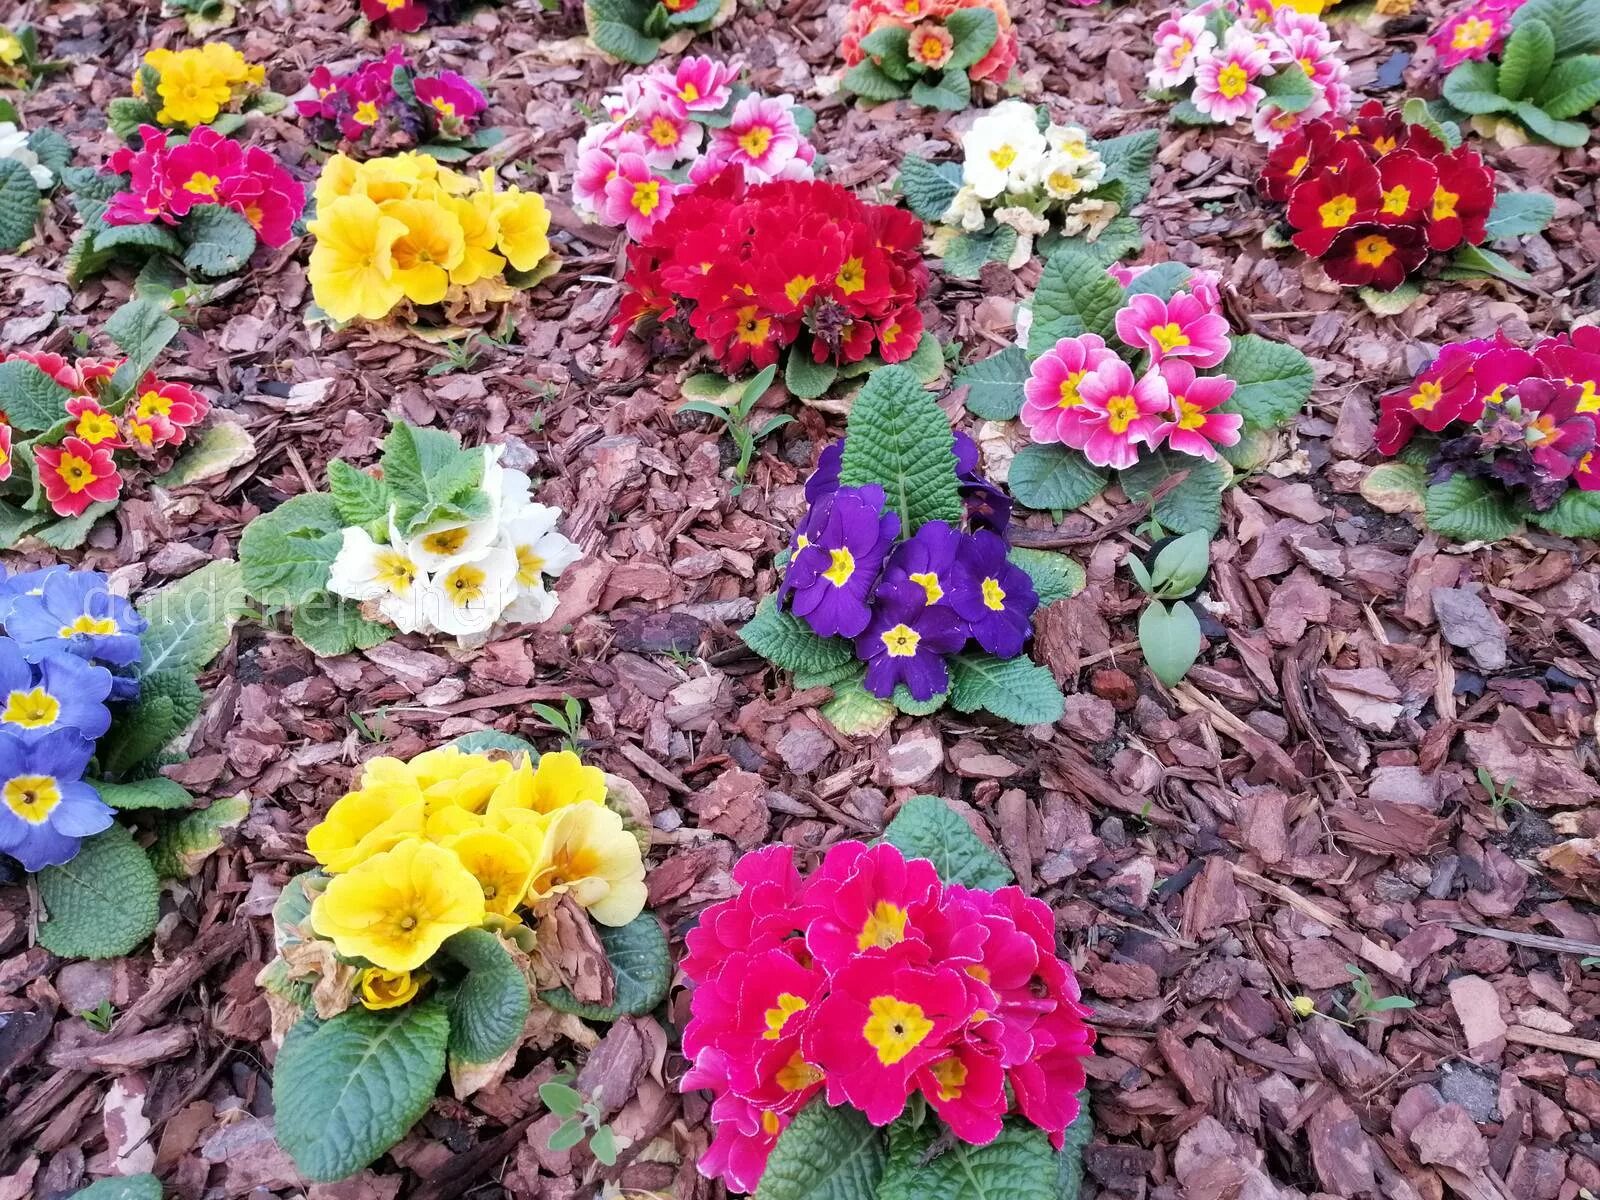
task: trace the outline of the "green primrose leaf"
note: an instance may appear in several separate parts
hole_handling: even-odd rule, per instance
[[[1586,491],[1570,487],[1552,508],[1545,512],[1530,512],[1527,517],[1531,522],[1556,535],[1577,538],[1600,538],[1600,491]]]
[[[958,712],[972,712],[981,709],[1018,725],[1051,724],[1060,719],[1064,711],[1064,697],[1049,671],[1023,657],[1004,660],[982,653],[968,653],[955,656],[949,660],[951,681],[950,702]]]
[[[194,209],[185,217],[180,227],[186,246],[183,255],[184,266],[192,272],[208,278],[216,278],[236,273],[247,264],[257,245],[257,237],[254,228],[241,214],[222,205],[209,204]]]
[[[1184,480],[1154,502],[1152,513],[1165,528],[1182,534],[1199,529],[1213,534],[1220,524],[1221,494],[1231,477],[1231,468],[1221,461],[1210,462],[1191,456],[1164,450],[1144,454],[1134,466],[1119,472],[1118,479],[1125,493],[1133,500],[1146,501],[1158,485],[1182,472],[1188,472]]]
[[[1069,510],[1079,508],[1102,491],[1109,480],[1106,472],[1091,465],[1081,452],[1059,444],[1030,443],[1015,454],[1009,469],[1008,486],[1017,502],[1029,508],[1042,511]]]
[[[249,523],[238,545],[244,585],[251,597],[264,604],[287,607],[304,603],[326,590],[330,567],[341,547],[343,524],[332,496],[324,493],[312,493],[294,497]]]
[[[1500,192],[1487,219],[1487,236],[1489,241],[1530,235],[1541,231],[1554,216],[1554,198],[1542,193]]]
[[[1590,133],[1587,126],[1579,122],[1557,119],[1536,104],[1526,101],[1515,103],[1514,111],[1517,118],[1537,137],[1552,144],[1569,148],[1581,147],[1587,143]]]
[[[942,882],[993,891],[1014,882],[1013,873],[997,853],[981,840],[968,823],[942,798],[922,794],[906,801],[884,831],[883,838],[910,858],[925,858],[932,862]]]
[[[978,277],[983,266],[990,262],[1007,262],[1016,246],[1018,236],[1015,229],[1009,226],[991,223],[990,227],[982,231],[958,233],[945,245],[943,263],[945,273],[956,278],[969,279]]]
[[[1144,199],[1151,187],[1151,172],[1159,144],[1159,130],[1146,130],[1102,140],[1094,140],[1091,144],[1106,166],[1106,179],[1120,181],[1126,189],[1121,205],[1124,211],[1130,210]]]
[[[957,1140],[936,1150],[940,1127],[936,1121],[924,1121],[919,1125],[904,1117],[890,1126],[888,1157],[876,1200],[996,1200],[1058,1200],[1059,1167],[1045,1131],[1016,1117],[1007,1121],[998,1139],[980,1147]]]
[[[328,464],[329,487],[340,517],[347,525],[366,527],[370,533],[376,528],[386,531],[390,507],[389,490],[385,482],[336,458]]]
[[[947,417],[913,372],[902,366],[888,366],[873,372],[857,397],[848,418],[840,482],[847,486],[878,484],[884,488],[887,508],[901,515],[901,536],[908,536],[928,520],[942,520],[958,525],[964,512],[955,471],[954,440]]]
[[[803,400],[814,399],[821,396],[831,387],[838,377],[838,366],[830,361],[816,362],[812,356],[808,339],[803,338],[789,349],[786,360],[785,386],[792,395]]]
[[[10,425],[18,431],[31,433],[50,429],[66,417],[65,405],[73,394],[33,363],[22,360],[0,362],[0,411],[4,412]]]
[[[1512,15],[1511,22],[1513,29],[1531,20],[1543,21],[1552,29],[1561,54],[1574,55],[1600,50],[1600,9],[1590,0],[1530,0]]]
[[[850,68],[843,76],[841,84],[844,89],[869,102],[875,103],[893,100],[905,96],[907,87],[891,77],[868,58]]]
[[[851,642],[839,637],[821,638],[803,620],[781,610],[770,595],[760,603],[754,617],[739,630],[739,635],[748,647],[777,667],[795,674],[795,687],[802,689],[832,685],[857,670],[857,662]]]
[[[345,1178],[371,1163],[401,1139],[428,1108],[445,1067],[450,1025],[449,1013],[443,1001],[431,999],[376,1013],[357,1006],[326,1022],[304,1017],[287,1033],[275,1064],[272,1092],[278,1141],[306,1177],[323,1182]]]
[[[1514,506],[1504,489],[1487,481],[1457,473],[1446,481],[1428,486],[1424,499],[1426,523],[1429,529],[1456,540],[1491,542],[1515,533],[1522,526]]]
[[[873,695],[865,690],[863,683],[864,669],[856,669],[851,675],[832,684],[834,696],[819,709],[819,714],[845,736],[875,736],[886,730],[898,710],[893,702]]]
[[[952,63],[936,76],[928,75],[913,84],[910,91],[910,98],[915,104],[944,111],[959,112],[968,107],[971,101],[971,82],[965,71],[956,69]],[[959,12],[982,13],[992,18],[993,14],[987,9],[966,9]]]
[[[444,953],[468,970],[450,998],[449,1054],[457,1061],[473,1064],[493,1063],[519,1040],[530,1006],[529,986],[519,967],[497,937],[486,929],[467,929],[449,938],[442,947]]]
[[[1292,62],[1276,70],[1274,74],[1263,77],[1259,81],[1269,103],[1286,113],[1298,113],[1310,106],[1319,94],[1313,86],[1309,77],[1298,62]]]
[[[161,818],[155,843],[149,848],[149,856],[159,876],[164,879],[185,879],[195,874],[205,859],[221,847],[224,831],[238,826],[249,814],[250,804],[248,795],[240,794],[215,800],[206,808]]]
[[[1074,337],[1087,332],[1094,333],[1111,342],[1114,337],[1114,319],[1123,302],[1122,288],[1106,273],[1105,264],[1096,257],[1079,249],[1063,249],[1052,255],[1045,265],[1035,295],[1028,350],[1030,356],[1037,357],[1047,352],[1061,338]]]
[[[226,647],[237,619],[248,610],[242,568],[233,560],[218,560],[208,563],[182,579],[144,596],[136,607],[149,624],[141,639],[141,673],[148,674],[168,668],[199,673]]]
[[[1499,94],[1510,100],[1521,100],[1533,84],[1546,78],[1555,59],[1556,46],[1554,33],[1544,21],[1535,18],[1518,23],[1503,48],[1497,80]]]
[[[883,1135],[857,1110],[846,1105],[831,1108],[820,1094],[809,1102],[779,1136],[761,1178],[754,1200],[875,1200],[884,1167]]]
[[[327,592],[317,592],[295,607],[292,615],[291,628],[293,635],[319,658],[332,658],[358,650],[370,649],[390,639],[398,632],[393,626],[365,618],[355,603]]]
[[[40,944],[58,956],[102,959],[131,954],[154,930],[157,921],[159,886],[152,864],[124,826],[114,823],[104,831],[84,841],[76,857],[63,865],[47,867],[35,876],[41,909],[38,937]]]
[[[1535,97],[1537,105],[1552,118],[1559,119],[1577,117],[1587,112],[1600,102],[1600,55],[1584,54],[1562,59],[1546,74],[1533,76],[1537,86]]]
[[[962,73],[982,60],[994,46],[999,34],[997,17],[991,9],[984,7],[957,9],[946,20],[946,29],[951,34],[954,44],[952,54],[944,69],[949,73]]]
[[[1007,420],[1017,418],[1025,401],[1024,387],[1030,375],[1030,365],[1027,354],[1021,347],[1010,346],[996,354],[962,368],[953,381],[955,387],[968,387],[966,406],[975,415],[988,420]]]
[[[97,1180],[79,1191],[72,1193],[70,1200],[162,1200],[162,1185],[156,1176],[148,1173],[128,1176],[113,1176]]]
[[[16,249],[33,236],[42,203],[42,196],[27,167],[22,163],[13,159],[0,159],[0,251],[9,252]]]
[[[162,751],[198,717],[203,698],[191,668],[177,667],[141,672],[139,697],[129,704],[118,706],[110,728],[97,744],[96,754],[103,772],[113,778],[124,776]]]
[[[1188,596],[1198,587],[1210,568],[1210,537],[1204,530],[1195,530],[1176,538],[1161,549],[1156,556],[1150,572],[1151,586],[1154,594],[1166,598],[1178,598]]]
[[[1315,385],[1315,371],[1305,355],[1286,343],[1272,341],[1253,334],[1232,337],[1229,354],[1214,373],[1235,380],[1235,391],[1223,409],[1244,415],[1246,428],[1272,430],[1291,420],[1308,400]]]
[[[1447,75],[1442,87],[1443,98],[1462,112],[1472,114],[1488,114],[1512,110],[1515,102],[1502,96],[1498,90],[1497,67],[1488,61],[1476,60],[1462,63]]]
[[[902,160],[898,186],[912,211],[925,222],[938,222],[949,207],[961,185],[961,169],[958,163],[935,164],[916,155],[908,155]]]
[[[176,782],[161,776],[122,783],[100,780],[91,782],[103,801],[110,806],[119,810],[158,809],[169,810],[191,808],[195,798]]]

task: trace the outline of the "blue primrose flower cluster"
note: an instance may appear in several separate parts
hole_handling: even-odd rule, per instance
[[[1004,493],[977,474],[978,448],[969,436],[956,432],[954,451],[969,532],[935,519],[904,536],[899,515],[885,508],[885,491],[880,485],[840,486],[843,443],[828,447],[806,487],[809,511],[796,532],[779,598],[819,636],[853,638],[857,657],[866,663],[863,687],[876,697],[889,698],[902,683],[913,699],[924,702],[949,690],[948,656],[962,652],[971,641],[994,656],[1011,659],[1022,652],[1039,599],[1029,574],[1009,561],[1003,533],[1011,517],[1011,503]]]
[[[148,625],[127,600],[111,593],[105,575],[53,567],[9,577],[0,569],[0,741],[0,852],[17,859],[28,872],[65,863],[76,854],[82,839],[108,828],[114,814],[84,777],[98,740],[111,726],[110,702],[137,699],[140,684],[131,671],[141,656],[140,635]]]

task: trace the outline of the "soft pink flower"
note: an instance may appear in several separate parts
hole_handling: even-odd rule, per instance
[[[1214,120],[1223,123],[1230,123],[1251,113],[1266,93],[1255,81],[1262,75],[1272,73],[1270,52],[1258,43],[1258,39],[1240,23],[1228,29],[1222,46],[1197,64],[1191,99],[1197,109]]]
[[[1077,426],[1084,414],[1083,401],[1079,391],[1081,382],[1102,363],[1117,361],[1117,356],[1098,335],[1086,333],[1077,337],[1064,338],[1032,364],[1029,378],[1024,385],[1025,401],[1019,417],[1036,443],[1068,442],[1069,432]]]
[[[1497,52],[1507,37],[1511,15],[1521,4],[1508,4],[1491,0],[1479,0],[1460,9],[1447,18],[1428,39],[1438,56],[1437,68],[1445,72],[1466,61],[1485,59]]]
[[[1158,372],[1152,369],[1136,381],[1130,368],[1118,358],[1102,363],[1082,380],[1078,388],[1085,411],[1076,424],[1067,431],[1066,444],[1082,451],[1092,465],[1122,469],[1133,466],[1139,458],[1138,445],[1148,439],[1163,422],[1170,405],[1166,384]]]
[[[1116,335],[1129,345],[1143,348],[1150,353],[1152,363],[1158,363],[1167,357],[1184,357],[1200,367],[1215,366],[1226,357],[1229,347],[1227,320],[1190,294],[1179,292],[1169,302],[1149,293],[1133,296],[1115,318]]]
[[[1158,26],[1155,36],[1155,60],[1147,76],[1150,87],[1157,89],[1172,89],[1192,78],[1198,61],[1203,60],[1216,49],[1216,37],[1206,27],[1205,17],[1191,12],[1164,21]]]
[[[1171,396],[1171,407],[1167,421],[1150,436],[1150,445],[1155,448],[1164,442],[1176,451],[1212,461],[1216,459],[1216,445],[1233,446],[1239,441],[1243,417],[1238,414],[1215,411],[1235,392],[1235,381],[1224,376],[1197,376],[1192,365],[1180,359],[1167,359],[1158,368]]]
[[[693,157],[699,149],[704,133],[703,125],[691,120],[674,98],[658,94],[645,100],[634,114],[633,125],[645,144],[645,157],[655,166],[670,167],[683,159]]]
[[[670,180],[655,173],[645,158],[636,154],[624,154],[618,160],[615,174],[606,185],[601,216],[606,223],[625,227],[630,237],[637,241],[642,240],[656,223],[671,211],[677,186]]]
[[[726,106],[732,95],[731,85],[738,73],[734,67],[704,56],[691,56],[680,61],[670,81],[671,91],[688,112],[717,112]]]
[[[617,172],[617,159],[604,148],[596,146],[580,151],[573,179],[573,193],[575,205],[580,211],[597,217],[605,206],[605,193],[607,185]]]
[[[1208,311],[1221,313],[1221,296],[1220,289],[1222,278],[1218,272],[1206,269],[1193,269],[1186,284],[1187,289]]]
[[[794,100],[788,96],[766,97],[752,93],[735,105],[729,126],[713,131],[710,156],[720,163],[739,167],[748,183],[763,183],[780,177],[787,166],[802,154],[801,146],[809,146],[801,136],[792,111]]]

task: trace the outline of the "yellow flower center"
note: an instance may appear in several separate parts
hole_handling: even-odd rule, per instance
[[[470,535],[467,527],[453,527],[432,532],[424,536],[422,544],[424,549],[430,553],[442,556],[457,554],[466,544]]]
[[[909,574],[908,578],[923,588],[926,596],[926,604],[931,605],[937,603],[945,593],[935,572],[918,572]]]
[[[701,94],[697,86],[693,82],[687,82],[683,86],[679,91],[680,99],[687,103],[691,103],[696,101],[700,98]]]
[[[1448,191],[1442,187],[1437,187],[1433,197],[1432,208],[1432,219],[1436,221],[1456,217],[1456,205],[1460,198],[1459,194]]]
[[[737,341],[754,346],[764,345],[770,338],[771,318],[757,316],[758,309],[753,306],[740,309],[740,322],[736,332]]]
[[[924,38],[920,44],[919,50],[920,56],[925,62],[936,62],[943,56],[945,48],[943,42],[935,36],[930,35]]]
[[[789,1019],[797,1013],[806,1009],[808,1005],[804,999],[791,993],[786,992],[778,994],[776,1006],[765,1010],[764,1019],[767,1027],[761,1036],[766,1040],[778,1040]]]
[[[864,261],[859,257],[852,257],[846,260],[836,276],[835,284],[845,295],[851,295],[866,288],[866,274]]]
[[[1138,414],[1137,404],[1133,396],[1129,395],[1113,396],[1106,404],[1108,427],[1113,433],[1120,435],[1124,434]]]
[[[797,1050],[787,1062],[776,1074],[775,1079],[786,1092],[794,1092],[803,1090],[823,1081],[825,1074],[821,1069],[805,1061]]]
[[[781,1122],[776,1113],[770,1110],[766,1110],[762,1112],[761,1121],[763,1132],[769,1136],[775,1136],[781,1131]]]
[[[63,453],[56,470],[60,478],[74,494],[82,491],[98,479],[89,461],[71,453]]]
[[[1297,177],[1303,172],[1309,161],[1309,156],[1302,153],[1294,162],[1289,169],[1288,174],[1292,177]]]
[[[844,586],[851,578],[855,570],[855,560],[848,548],[841,547],[831,550],[831,565],[821,576],[836,586]]]
[[[374,125],[379,120],[379,112],[376,104],[371,101],[361,101],[355,108],[353,116],[357,123],[368,126]]]
[[[1082,401],[1078,388],[1081,382],[1088,373],[1085,369],[1069,373],[1060,383],[1058,408],[1067,409],[1078,406]]]
[[[392,549],[381,551],[374,558],[374,579],[390,592],[403,596],[409,593],[415,579],[416,569],[413,563],[402,554]]]
[[[1154,326],[1149,331],[1152,338],[1164,353],[1169,353],[1177,348],[1190,345],[1191,341],[1176,322],[1170,322],[1166,324]]]
[[[452,603],[461,608],[484,598],[487,575],[482,569],[470,564],[462,564],[447,574],[445,582],[445,590]]]
[[[1207,419],[1207,412],[1199,406],[1189,401],[1184,396],[1179,396],[1175,398],[1180,415],[1177,424],[1181,430],[1195,430],[1203,427]]]
[[[874,947],[885,949],[898,944],[904,940],[908,915],[905,910],[888,901],[880,900],[868,915],[858,936],[858,950],[864,951]]]
[[[69,638],[75,635],[104,636],[114,635],[120,631],[116,619],[109,617],[95,617],[86,613],[77,617],[70,623],[61,627],[57,636]]]
[[[1180,67],[1188,58],[1194,44],[1192,39],[1185,37],[1171,50],[1170,61],[1172,68]]]
[[[1419,385],[1417,390],[1409,398],[1410,405],[1414,410],[1425,411],[1430,411],[1437,405],[1442,395],[1442,388],[1439,383],[1432,381],[1425,381]]]
[[[1370,235],[1359,240],[1355,247],[1355,256],[1358,262],[1371,267],[1380,267],[1395,251],[1394,244],[1388,239],[1380,235]]]
[[[1404,185],[1398,185],[1383,193],[1383,199],[1382,210],[1385,214],[1399,216],[1403,215],[1408,211],[1411,200],[1411,190]]]
[[[806,275],[797,275],[785,284],[785,295],[792,304],[799,304],[817,284],[816,276]]]
[[[196,170],[183,185],[184,190],[193,194],[207,196],[215,196],[217,187],[220,183],[220,177]]]
[[[981,590],[984,605],[991,610],[996,612],[1003,611],[1007,593],[995,578],[985,578],[982,583]]]
[[[1452,37],[1452,48],[1458,50],[1476,49],[1487,44],[1494,37],[1494,25],[1488,21],[1477,17],[1468,17],[1457,26]]]
[[[37,687],[29,691],[14,691],[10,693],[6,706],[0,714],[0,721],[30,729],[42,728],[54,724],[59,715],[61,706],[58,700],[43,689]]]
[[[525,588],[540,584],[546,561],[528,545],[517,545],[516,550],[518,565],[517,582]]]
[[[30,825],[42,825],[61,800],[61,792],[54,777],[41,775],[22,775],[10,779],[0,791],[0,796],[15,815]]]
[[[916,655],[921,635],[903,623],[898,624],[883,632],[881,639],[887,653],[892,657],[912,657]]]
[[[1576,411],[1580,413],[1589,413],[1600,412],[1600,394],[1595,381],[1589,380],[1583,382],[1581,395],[1576,406]]]
[[[960,1098],[968,1077],[968,1069],[957,1057],[951,1056],[934,1064],[931,1069],[939,1087],[939,1100],[948,1102]]]
[[[1323,203],[1318,210],[1319,217],[1324,228],[1340,228],[1346,225],[1353,217],[1358,207],[1355,197],[1349,194],[1340,194]]]
[[[759,158],[765,154],[773,139],[774,133],[770,126],[755,125],[737,138],[739,147],[752,158]]]
[[[648,133],[650,140],[663,149],[675,146],[680,139],[679,129],[675,123],[663,116],[658,115],[652,120]]]
[[[1244,93],[1249,85],[1249,77],[1245,70],[1237,63],[1231,63],[1218,73],[1217,82],[1218,90],[1224,98],[1235,99]]]
[[[882,995],[873,998],[869,1004],[870,1016],[863,1028],[863,1035],[876,1051],[880,1064],[891,1065],[900,1062],[917,1048],[933,1029],[934,1023],[926,1017],[922,1008],[914,1003],[902,1001],[892,995]]]
[[[648,216],[660,205],[660,182],[656,180],[641,182],[635,182],[630,203],[641,215]]]
[[[990,159],[995,168],[1003,171],[1008,169],[1015,161],[1018,156],[1018,152],[1015,147],[1008,143],[1004,143],[989,151]]]

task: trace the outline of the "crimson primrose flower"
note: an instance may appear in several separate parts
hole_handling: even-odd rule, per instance
[[[1354,223],[1370,220],[1379,210],[1381,199],[1379,174],[1358,146],[1347,142],[1315,175],[1304,179],[1295,186],[1289,198],[1286,215],[1295,232],[1291,240],[1296,247],[1312,257],[1322,258],[1339,235]]]
[[[899,514],[885,511],[885,490],[876,484],[859,487],[842,487],[817,503],[807,517],[799,548],[786,571],[783,590],[790,598],[792,610],[820,636],[854,637],[867,628],[871,615],[868,599],[883,561],[900,530]]]
[[[422,0],[361,0],[362,15],[374,26],[386,21],[395,30],[408,33],[418,31],[427,21],[427,10]]]
[[[51,507],[60,516],[80,516],[93,503],[109,503],[117,500],[123,481],[108,447],[92,445],[80,437],[68,436],[59,446],[34,446],[34,459],[37,473]]]
[[[1388,225],[1409,225],[1418,223],[1433,202],[1439,179],[1438,171],[1432,163],[1412,149],[1401,149],[1382,157],[1377,164],[1382,202],[1374,218],[1378,223]]]
[[[1423,234],[1414,227],[1401,225],[1388,226],[1370,222],[1353,225],[1341,231],[1324,252],[1320,260],[1328,277],[1341,285],[1357,287],[1369,286],[1382,291],[1391,291],[1400,286],[1408,275],[1427,258],[1428,248]]]
[[[1287,202],[1296,184],[1302,180],[1318,173],[1335,152],[1340,141],[1328,121],[1317,120],[1289,131],[1269,153],[1257,186],[1265,199],[1280,203]]]
[[[1578,412],[1581,390],[1574,386],[1542,379],[1526,379],[1517,385],[1516,394],[1524,413],[1531,415],[1525,427],[1525,438],[1535,464],[1551,479],[1568,479],[1595,448],[1600,428],[1593,414]]]
[[[1427,241],[1432,250],[1446,251],[1463,244],[1477,245],[1487,237],[1487,219],[1494,202],[1494,188],[1492,174],[1477,154],[1463,148],[1433,161],[1439,177],[1427,214]]]

